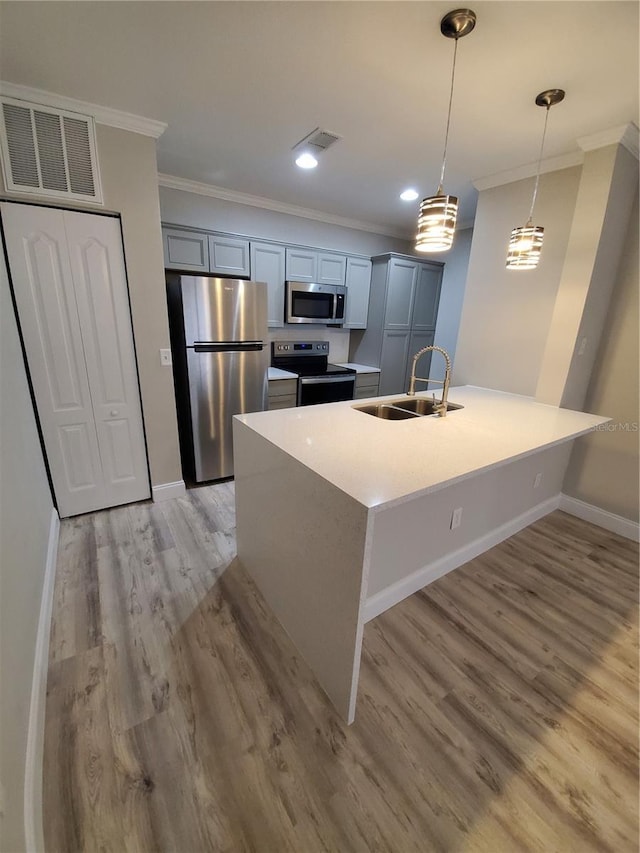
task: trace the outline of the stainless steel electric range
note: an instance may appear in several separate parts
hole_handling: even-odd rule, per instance
[[[351,369],[328,363],[329,343],[325,341],[273,341],[271,364],[275,367],[297,373],[299,377],[297,387],[297,405],[302,406],[353,399],[354,395],[356,372]]]

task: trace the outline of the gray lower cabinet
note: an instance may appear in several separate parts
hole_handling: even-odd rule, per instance
[[[443,270],[442,263],[392,253],[373,257],[368,318],[365,333],[352,333],[349,357],[352,362],[375,365],[381,367],[380,395],[403,393],[407,388],[413,355],[424,346],[433,345]],[[419,375],[428,376],[430,359],[427,354],[419,363]]]
[[[370,292],[372,264],[370,260],[364,258],[346,257],[346,274],[345,281],[347,288],[346,316],[344,325],[344,329],[366,329],[367,325]]]
[[[379,382],[380,374],[377,372],[369,373],[358,373],[355,382],[355,386],[354,399],[361,399],[379,396]]]
[[[271,410],[293,407],[297,405],[297,379],[276,379],[268,381],[268,409]]]
[[[284,326],[285,274],[285,247],[281,245],[252,241],[250,250],[252,277],[253,281],[265,281],[268,286],[268,327],[275,328]]]
[[[403,390],[408,390],[414,356],[418,351],[424,347],[433,345],[434,339],[434,331],[414,331],[410,333],[407,362],[405,376],[403,386]],[[426,378],[430,376],[430,369],[432,358],[432,353],[425,353],[418,361],[416,367],[416,376]],[[428,389],[430,391],[437,391],[440,386],[436,384],[427,386],[425,383],[418,382],[416,385],[416,391],[423,391]]]
[[[409,350],[410,332],[401,330],[384,330],[382,338],[382,345],[380,363],[381,370],[379,386],[381,395],[393,394],[406,390],[405,380]]]

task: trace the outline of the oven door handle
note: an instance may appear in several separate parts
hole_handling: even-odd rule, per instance
[[[325,384],[330,384],[344,382],[353,382],[355,378],[354,375],[343,375],[345,376],[325,377],[300,377],[299,381],[302,384],[308,385]]]

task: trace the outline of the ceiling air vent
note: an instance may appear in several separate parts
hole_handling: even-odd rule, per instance
[[[75,199],[103,204],[97,163],[94,121],[92,117],[8,98],[2,98],[2,132],[0,136],[3,172],[7,191],[59,198]]]
[[[318,154],[322,153],[333,144],[338,141],[341,137],[331,132],[317,128],[293,146],[293,151],[304,150],[308,151],[313,154]]]

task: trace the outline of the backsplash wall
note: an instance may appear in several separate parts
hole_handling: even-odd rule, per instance
[[[295,326],[291,325],[278,329],[270,329],[268,333],[269,344],[275,340],[291,340],[328,341],[330,346],[329,355],[329,361],[333,363],[340,363],[349,361],[349,347],[350,331],[312,324],[296,324]]]

